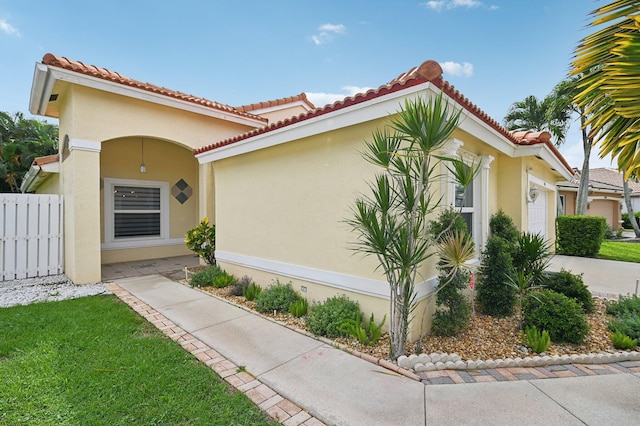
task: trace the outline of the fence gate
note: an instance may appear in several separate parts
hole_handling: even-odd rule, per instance
[[[63,273],[63,248],[62,209],[63,199],[61,195],[11,194],[0,194],[0,281],[52,275]]]

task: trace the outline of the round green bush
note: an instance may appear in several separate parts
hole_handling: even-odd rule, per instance
[[[560,272],[548,274],[548,279],[546,283],[547,288],[556,292],[563,294],[568,297],[574,299],[581,305],[584,312],[588,314],[595,312],[595,303],[591,293],[588,288],[584,283],[581,275],[576,275],[563,269]]]
[[[362,317],[362,314],[357,303],[348,299],[345,295],[337,296],[327,299],[324,303],[313,306],[306,320],[306,325],[310,332],[317,335],[332,338],[346,335],[340,328],[346,319],[356,320]]]
[[[291,283],[283,284],[276,280],[270,287],[262,291],[255,299],[255,306],[258,311],[263,313],[284,312],[288,312],[291,305],[301,298],[292,287]]]
[[[531,292],[525,298],[523,304],[523,324],[524,328],[536,326],[540,330],[547,330],[550,336],[552,341],[557,342],[582,343],[591,328],[587,322],[581,306],[577,301],[566,296],[548,289],[544,289],[537,292]]]

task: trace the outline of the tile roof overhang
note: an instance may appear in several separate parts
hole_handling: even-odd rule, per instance
[[[48,53],[43,58],[42,63],[36,63],[31,91],[29,111],[35,115],[46,115],[47,108],[56,82],[61,81],[93,88],[104,91],[134,98],[200,114],[253,127],[262,127],[269,121],[262,117],[242,111],[230,106],[206,99],[135,80],[104,68],[86,64]]]
[[[545,161],[568,181],[573,175],[573,170],[548,138],[544,135],[538,134],[536,138],[531,134],[524,135],[511,133],[465,97],[450,84],[441,78],[442,68],[434,61],[426,61],[422,65],[402,74],[387,84],[296,116],[215,143],[193,151],[201,164],[257,150],[346,126],[383,117],[397,112],[402,100],[407,97],[417,96],[428,89],[434,92],[442,91],[451,100],[463,108],[463,113],[460,128],[490,144],[500,151],[512,157],[517,157],[534,155]]]
[[[59,162],[59,154],[49,155],[35,158],[26,174],[25,175],[21,184],[20,189],[22,193],[31,192],[35,190],[39,185],[53,173],[59,173],[60,169]]]
[[[288,97],[245,105],[236,107],[237,110],[244,112],[249,112],[254,113],[267,111],[277,109],[282,109],[283,107],[301,105],[308,111],[315,109],[315,105],[309,101],[305,93],[301,93],[295,96]]]

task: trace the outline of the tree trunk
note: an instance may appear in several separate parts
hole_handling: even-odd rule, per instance
[[[588,137],[587,131],[584,127],[585,117],[581,114],[580,120],[581,118],[582,135],[584,158],[580,176],[580,180],[579,185],[576,204],[576,215],[585,215],[587,210],[588,204],[589,180],[589,171],[590,155],[592,147],[593,139]]]
[[[630,222],[637,238],[640,238],[640,227],[635,217],[634,210],[633,212],[630,196],[630,190],[628,184],[628,180],[624,178],[625,174],[625,170],[622,171],[623,179],[624,199],[627,211],[629,215]]]

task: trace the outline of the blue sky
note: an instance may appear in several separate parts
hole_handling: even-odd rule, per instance
[[[532,95],[543,97],[566,76],[573,51],[580,39],[588,33],[588,13],[604,2],[589,0],[433,0],[395,1],[271,0],[255,1],[137,0],[102,2],[67,0],[0,0],[0,111],[27,112],[34,65],[48,52],[115,71],[132,78],[233,105],[240,105],[289,96],[305,91],[318,106],[366,88],[377,87],[430,58],[440,62],[445,70],[445,78],[474,103],[501,123],[511,103]],[[583,158],[577,124],[570,132],[567,143],[561,150],[572,166],[579,167]],[[609,166],[609,160],[594,160],[594,166]]]

